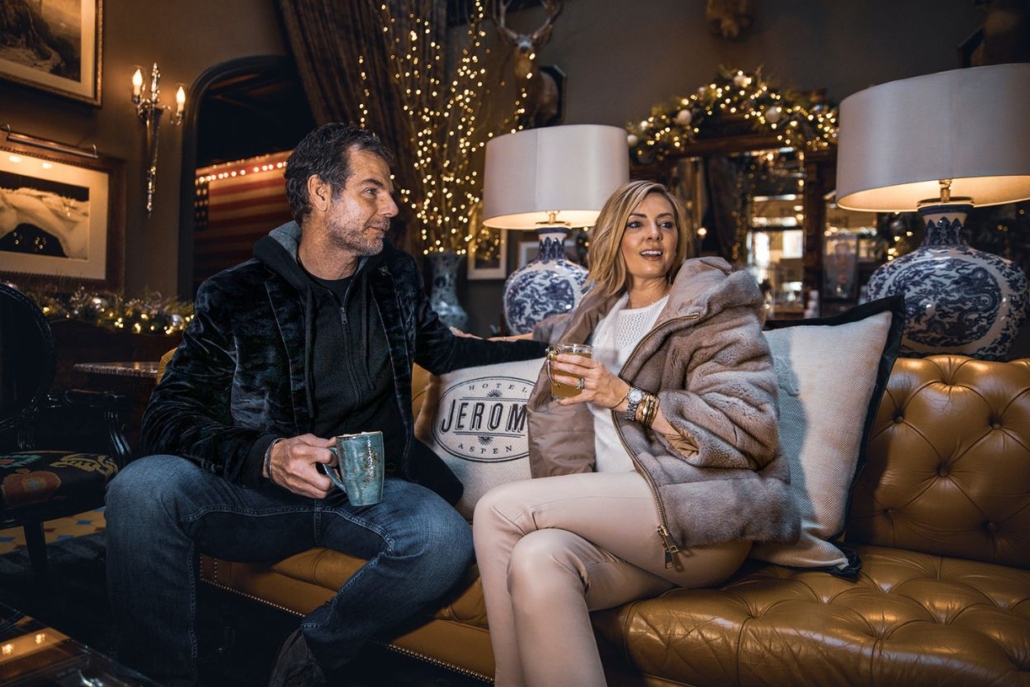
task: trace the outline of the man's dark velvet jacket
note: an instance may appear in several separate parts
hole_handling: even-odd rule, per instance
[[[211,277],[199,289],[195,303],[195,315],[150,401],[143,418],[142,441],[145,452],[180,455],[240,485],[255,486],[260,483],[263,455],[274,438],[305,434],[313,428],[311,380],[314,302],[310,280],[296,261],[301,227],[290,221],[256,243],[255,258]],[[380,254],[362,260],[357,273],[365,272],[370,295],[387,336],[396,398],[407,436],[403,456],[389,458],[398,476],[429,487],[454,504],[460,497],[462,486],[445,465],[429,448],[414,439],[411,392],[412,367],[415,362],[436,375],[460,368],[543,356],[543,345],[533,341],[497,342],[454,336],[431,309],[415,259],[387,243]]]

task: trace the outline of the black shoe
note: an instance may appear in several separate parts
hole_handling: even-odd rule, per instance
[[[269,681],[269,687],[321,687],[327,684],[323,671],[309,649],[301,629],[297,629],[286,639],[280,650]]]

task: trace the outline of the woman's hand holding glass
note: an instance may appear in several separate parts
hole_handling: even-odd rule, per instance
[[[560,353],[551,361],[551,369],[554,380],[570,386],[582,386],[580,393],[572,397],[555,399],[559,405],[571,405],[579,403],[589,402],[602,407],[623,410],[626,406],[625,399],[630,386],[624,381],[614,374],[601,362],[581,355]]]

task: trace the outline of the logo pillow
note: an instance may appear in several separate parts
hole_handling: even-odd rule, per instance
[[[415,398],[416,405],[421,404],[415,427],[415,436],[431,448],[451,469],[464,486],[464,493],[456,508],[467,519],[471,520],[476,502],[492,487],[511,481],[530,479],[527,430],[526,404],[544,361],[540,359],[467,368],[429,379],[423,399]]]

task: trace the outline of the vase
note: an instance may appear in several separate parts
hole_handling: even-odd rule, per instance
[[[430,297],[430,304],[441,320],[445,325],[464,331],[468,328],[468,316],[458,299],[456,286],[457,282],[457,269],[464,259],[454,251],[428,253],[428,259],[432,268],[432,285]]]
[[[900,293],[905,296],[906,318],[901,355],[920,358],[935,353],[955,353],[986,360],[1004,360],[1028,312],[1027,278],[1015,264],[999,256],[970,247],[962,236],[962,223],[971,209],[970,205],[934,205],[919,210],[926,222],[926,236],[919,248],[879,267],[870,278],[868,288],[870,298],[880,298]]]
[[[514,334],[523,334],[531,332],[537,323],[551,315],[570,312],[578,303],[588,289],[585,285],[588,273],[585,268],[568,260],[563,246],[569,230],[564,227],[546,227],[538,230],[539,243],[537,257],[511,274],[506,281],[504,295],[504,312],[509,331]]]

